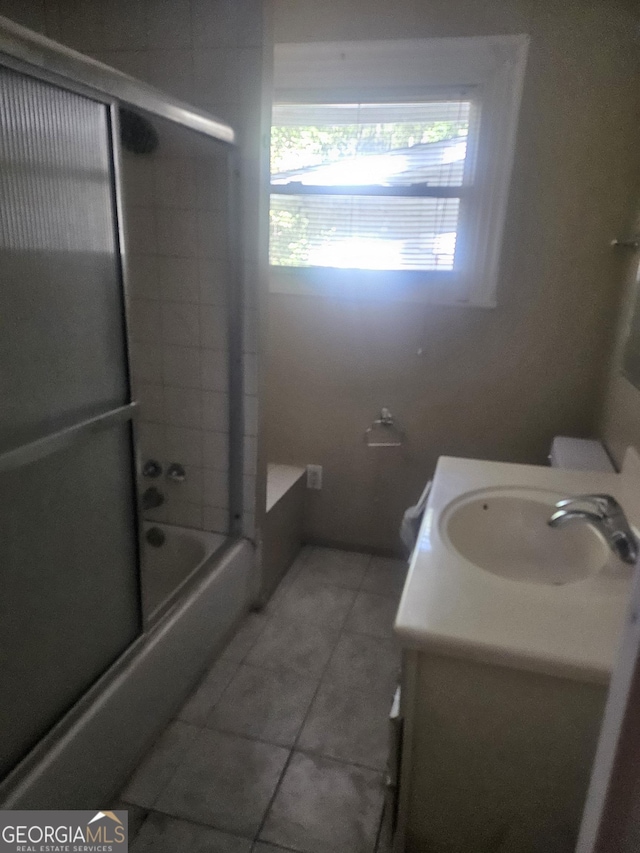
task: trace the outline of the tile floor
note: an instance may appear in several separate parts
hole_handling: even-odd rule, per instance
[[[391,631],[407,567],[400,561],[329,549],[305,547],[263,612],[249,615],[203,680],[142,762],[121,795],[121,808],[129,808],[133,853],[287,853],[373,853],[382,849],[380,834],[387,741],[387,719],[401,659]]]

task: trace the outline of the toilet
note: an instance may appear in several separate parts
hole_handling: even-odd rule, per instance
[[[549,460],[551,467],[561,468],[573,470],[588,470],[602,472],[614,473],[615,469],[607,452],[600,441],[592,439],[583,439],[564,436],[556,436],[553,440],[549,456]]]

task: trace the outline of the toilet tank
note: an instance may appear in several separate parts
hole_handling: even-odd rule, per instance
[[[584,439],[562,436],[556,436],[552,443],[549,459],[551,466],[574,470],[590,470],[610,473],[616,471],[603,445],[598,440]]]

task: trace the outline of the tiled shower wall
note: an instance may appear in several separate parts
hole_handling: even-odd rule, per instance
[[[125,154],[123,166],[125,213],[131,292],[132,366],[136,397],[141,403],[142,416],[139,433],[142,458],[159,460],[164,472],[173,461],[185,466],[186,480],[176,483],[163,478],[141,482],[141,489],[154,483],[167,498],[163,506],[145,513],[149,519],[224,532],[228,523],[228,372],[226,274],[227,209],[225,189],[226,161],[224,152],[214,142],[199,138],[192,132],[154,120],[161,141],[153,154]]]
[[[169,498],[156,517],[181,524],[218,531],[226,530],[226,463],[227,431],[225,329],[224,311],[223,200],[226,193],[226,172],[213,144],[187,144],[188,132],[157,124],[161,144],[153,155],[126,155],[124,164],[131,276],[134,381],[142,404],[141,444],[144,457],[185,464],[188,478],[181,484],[156,481]],[[229,122],[239,132],[242,172],[245,397],[245,455],[244,462],[245,534],[254,536],[256,480],[257,388],[257,298],[259,271],[259,199],[265,149],[261,142],[263,73],[265,65],[263,0],[0,0],[1,14],[150,83]]]

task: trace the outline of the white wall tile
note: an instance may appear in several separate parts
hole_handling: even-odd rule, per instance
[[[194,160],[190,157],[161,157],[156,159],[154,175],[155,180],[154,191],[154,200],[157,205],[166,207],[189,208],[196,208],[198,201],[198,189],[197,185]]]
[[[171,524],[197,529],[203,529],[202,524],[202,505],[199,503],[190,503],[185,501],[171,500],[165,504],[165,522]]]
[[[163,257],[158,266],[158,278],[161,298],[166,301],[197,303],[200,298],[200,282],[198,262],[195,257]]]
[[[124,204],[128,207],[141,206],[152,206],[155,202],[155,181],[156,159],[145,155],[138,155],[123,151],[122,160],[122,187]]]
[[[156,250],[156,213],[154,208],[150,206],[127,205],[124,210],[125,244],[128,252],[136,254],[153,254]]]
[[[226,473],[209,469],[204,469],[204,505],[220,508],[224,508],[228,506],[228,477]]]
[[[202,391],[202,426],[204,430],[209,430],[219,432],[228,432],[228,396],[222,393],[209,391]]]
[[[60,36],[64,44],[86,53],[106,49],[103,37],[102,24],[101,4],[87,3],[80,0],[71,0],[61,5],[59,18]]]
[[[162,385],[143,382],[138,382],[135,387],[135,395],[140,405],[141,419],[150,422],[161,423],[164,419],[164,390]]]
[[[238,44],[242,20],[238,12],[236,0],[193,0],[194,44],[198,47],[232,47]]]
[[[164,444],[166,459],[170,461],[176,461],[186,465],[202,466],[203,456],[203,434],[200,429],[175,426],[165,426]]]
[[[258,47],[244,47],[239,49],[236,55],[236,63],[238,86],[237,97],[245,115],[259,116],[262,93],[260,86],[256,85],[256,81],[261,81],[263,65],[263,50]],[[253,147],[255,137],[250,140]],[[259,123],[257,127],[259,139]]]
[[[130,304],[130,333],[133,341],[141,343],[159,343],[162,337],[162,319],[161,310],[162,304],[158,301],[142,299],[131,299]]]
[[[169,508],[166,502],[161,505],[161,506],[144,510],[143,516],[146,521],[161,523],[169,523]],[[148,486],[146,485],[141,488],[143,492]]]
[[[229,518],[228,510],[214,507],[203,506],[203,529],[212,532],[224,533],[228,532]]]
[[[148,78],[148,55],[146,50],[121,50],[117,51],[113,50],[91,50],[90,53],[92,57],[114,68],[141,80],[147,82]],[[82,52],[87,53],[87,49],[82,49]],[[61,39],[65,44],[65,40]]]
[[[204,430],[202,434],[202,463],[204,467],[221,471],[227,471],[229,462],[229,442],[227,433],[208,431]]]
[[[263,0],[235,0],[236,13],[241,23],[238,44],[242,47],[262,47],[264,43],[264,27],[265,19],[264,4]]]
[[[228,245],[228,230],[229,226],[227,214],[222,210],[200,210],[197,217],[198,227],[198,252],[201,257],[211,257],[226,261]]]
[[[261,280],[260,266],[258,260],[245,255],[242,267],[245,281],[250,282],[256,282]],[[258,311],[258,294],[254,288],[248,287],[243,288],[243,308],[244,312]]]
[[[200,348],[164,345],[162,352],[162,377],[165,385],[186,388],[200,388],[201,361]]]
[[[184,426],[199,429],[202,424],[202,405],[201,392],[197,389],[165,387],[164,392],[164,413],[166,424],[173,426]]]
[[[245,475],[251,475],[255,477],[256,473],[257,459],[257,436],[245,436],[244,440],[243,457],[243,470]]]
[[[101,13],[102,23],[101,47],[106,50],[140,50],[148,47],[146,3],[140,2],[133,3],[128,0],[102,0],[99,4]],[[92,2],[84,5],[93,5]]]
[[[199,503],[201,505],[203,501],[203,472],[202,468],[190,465],[184,465],[186,475],[185,480],[181,482],[177,482],[170,480],[165,476],[163,480],[163,488],[166,492],[168,499],[172,502],[176,501],[181,502]],[[177,462],[183,464],[181,460],[171,458],[166,460],[168,466],[173,463]]]
[[[245,435],[257,436],[258,414],[258,401],[257,397],[250,395],[245,395],[244,400],[244,405]]]
[[[198,208],[205,210],[223,210],[227,209],[228,177],[227,164],[226,159],[221,156],[213,149],[208,156],[201,155],[194,158],[194,166],[197,188],[196,198]]]
[[[226,276],[226,266],[224,262],[212,257],[202,257],[198,258],[199,270],[200,302],[206,305],[214,305],[221,306],[226,310],[227,299]]]
[[[44,0],[39,0],[36,2],[27,3],[22,0],[3,0],[0,3],[0,14],[21,25],[41,33],[46,34],[46,28],[45,5]]]
[[[243,512],[247,515],[251,515],[255,516],[256,507],[255,494],[252,499],[251,496],[247,496],[246,504],[243,507]]]
[[[257,395],[258,391],[257,386],[257,355],[254,353],[244,353],[243,358],[244,384],[244,390],[247,395]]]
[[[127,275],[126,283],[129,299],[158,299],[162,296],[158,283],[158,273],[157,256],[150,254],[143,254],[127,253],[126,261]]]
[[[137,429],[137,433],[140,455],[143,465],[146,460],[151,458],[160,459],[164,458],[165,448],[165,429],[164,425],[157,423],[151,423],[144,421],[139,421]]]
[[[200,306],[188,303],[177,303],[161,302],[162,326],[162,339],[165,344],[196,347],[200,345]]]
[[[195,211],[184,209],[172,209],[158,208],[156,216],[156,240],[157,254],[161,256],[174,256],[193,257],[198,253],[198,223]]]
[[[150,49],[165,48],[189,48],[191,44],[191,17],[190,0],[146,0],[147,14],[148,44]]]
[[[162,382],[163,375],[162,366],[162,351],[159,345],[136,342],[133,342],[131,346],[131,366],[134,383],[145,382],[160,384]]]
[[[163,156],[174,156],[178,157],[191,156],[193,150],[194,134],[187,131],[179,125],[169,121],[156,119],[154,125],[158,133],[159,139],[158,151]],[[188,98],[188,103],[195,104],[194,96]]]
[[[254,511],[255,506],[256,488],[256,476],[244,474],[243,479],[243,505],[245,510],[249,512]]]
[[[208,390],[228,393],[228,356],[227,351],[219,350],[201,349],[201,382],[203,389]]]
[[[255,537],[256,530],[255,523],[255,513],[243,511],[243,519],[242,528],[244,536],[251,539]]]
[[[193,53],[194,63],[194,90],[196,97],[207,105],[231,103],[236,103],[238,94],[237,59],[237,48],[218,47],[213,49],[195,49]]]
[[[249,310],[245,310],[243,320],[243,349],[245,353],[257,353],[258,318],[257,311]]]
[[[201,343],[204,348],[211,349],[226,350],[228,337],[228,319],[226,310],[220,305],[200,305],[200,315]]]

